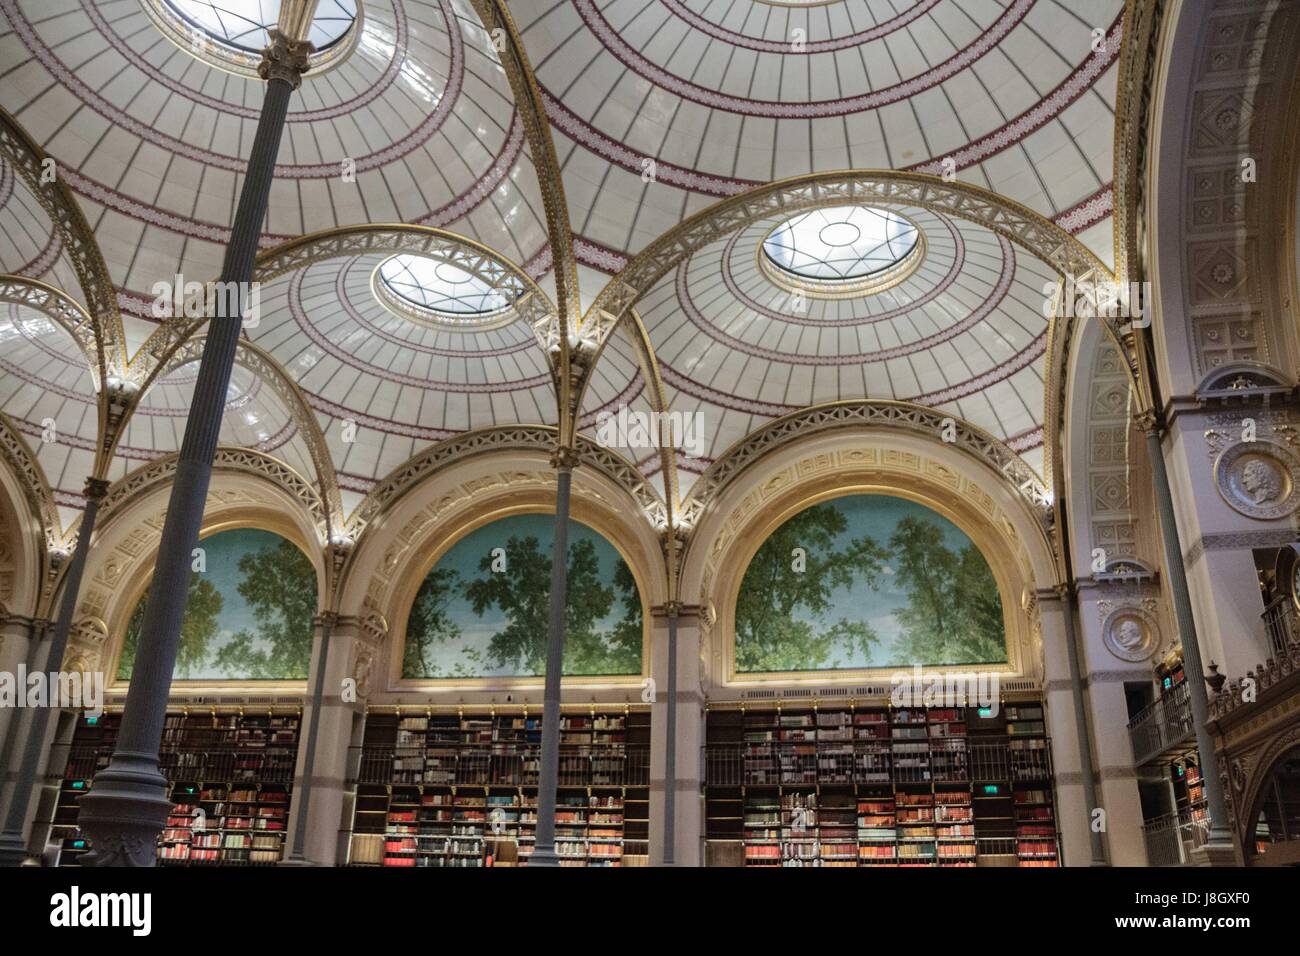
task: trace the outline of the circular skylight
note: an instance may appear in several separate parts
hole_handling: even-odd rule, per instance
[[[399,254],[389,258],[380,265],[378,272],[384,291],[397,299],[404,307],[465,324],[475,324],[475,320],[494,315],[508,308],[513,302],[508,290],[492,284],[483,277],[456,264],[419,255]]]
[[[837,284],[854,285],[905,264],[917,248],[921,233],[911,221],[891,211],[864,206],[839,206],[812,210],[785,221],[770,233],[763,242],[763,253],[774,266],[795,279],[829,286]]]
[[[268,31],[277,25],[281,6],[280,0],[216,0],[210,3],[199,0],[164,0],[165,4],[189,27],[200,31],[212,40],[235,51],[259,55],[269,43]],[[357,19],[357,3],[353,0],[320,0],[308,36],[318,53],[325,51],[336,44],[346,36]]]

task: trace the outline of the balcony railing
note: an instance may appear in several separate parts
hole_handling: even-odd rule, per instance
[[[1183,866],[1188,860],[1192,851],[1205,843],[1208,836],[1209,825],[1208,818],[1195,819],[1187,814],[1174,814],[1170,813],[1146,822],[1142,825],[1149,866]]]
[[[1193,729],[1189,685],[1184,681],[1167,692],[1133,718],[1128,725],[1134,758],[1134,766],[1140,766],[1161,755],[1186,743],[1192,737]]]
[[[1300,617],[1292,600],[1287,596],[1278,597],[1268,605],[1261,616],[1268,636],[1270,656],[1278,660],[1285,656],[1289,645],[1300,643]]]
[[[704,750],[705,784],[716,787],[907,783],[912,782],[1045,782],[1051,779],[1050,747],[1045,739],[1040,749],[1013,748],[1013,738],[996,737],[984,739],[907,740],[709,744]]]
[[[540,747],[495,747],[487,745],[481,748],[449,746],[444,753],[422,747],[353,747],[349,762],[349,777],[352,782],[363,784],[495,787],[537,786],[540,766]],[[625,745],[614,747],[582,746],[560,747],[558,786],[598,787],[649,786],[649,748],[641,745]]]

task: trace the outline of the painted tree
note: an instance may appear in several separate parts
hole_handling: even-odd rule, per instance
[[[492,555],[485,555],[478,563],[479,577],[464,585],[464,593],[475,614],[482,616],[493,608],[504,614],[507,623],[492,635],[481,662],[485,667],[523,675],[544,674],[548,628],[551,560],[535,536],[511,536],[504,547],[506,572],[494,572]],[[600,626],[613,607],[616,586],[623,590],[616,567],[614,584],[604,583],[594,542],[583,538],[569,546],[567,575],[564,674],[637,673],[640,669],[640,641],[638,632],[635,659],[625,653],[628,630],[618,625],[609,633]],[[636,601],[639,618],[639,595]]]
[[[188,589],[186,606],[177,654],[174,676],[179,679],[189,679],[198,668],[208,660],[211,643],[219,631],[219,616],[223,607],[223,599],[217,588],[200,574],[192,574]],[[128,622],[117,677],[121,680],[130,680],[141,635],[148,594],[147,589],[136,606]]]
[[[909,516],[900,520],[890,538],[898,584],[906,591],[909,604],[895,615],[903,629],[894,644],[894,651],[901,661],[940,664],[981,663],[1006,660],[1002,632],[1002,609],[996,586],[984,557],[970,544],[958,554],[945,544],[943,529],[933,521]]]
[[[255,630],[241,629],[216,654],[215,665],[230,677],[253,679],[306,679],[312,648],[313,619],[317,609],[317,580],[315,570],[305,555],[289,541],[280,538],[276,545],[243,554],[237,563],[241,576],[238,592],[252,609],[257,625]]]
[[[853,539],[840,548],[836,541],[848,529],[845,515],[830,503],[807,508],[781,525],[758,550],[744,575],[736,610],[736,668],[741,671],[774,671],[815,669],[840,665],[839,653],[852,660],[867,655],[880,638],[867,621],[842,617],[832,622],[826,618],[838,605],[834,592],[856,586],[876,589],[887,555],[868,535]]]
[[[463,634],[450,613],[450,603],[460,586],[460,575],[453,569],[435,567],[426,577],[417,593],[407,624],[402,676],[408,678],[443,676],[437,664],[429,658],[429,652],[434,645],[458,640]]]

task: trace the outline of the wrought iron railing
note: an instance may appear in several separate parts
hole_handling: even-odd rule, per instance
[[[1192,851],[1204,844],[1208,838],[1209,822],[1203,811],[1199,819],[1186,812],[1166,814],[1143,823],[1143,833],[1149,866],[1177,866],[1186,864]]]
[[[1269,643],[1269,655],[1276,659],[1285,656],[1289,646],[1300,642],[1300,617],[1290,596],[1278,597],[1268,605],[1261,616],[1264,623]]]
[[[1191,710],[1189,684],[1183,680],[1134,717],[1128,725],[1135,766],[1140,766],[1191,739],[1194,730]]]
[[[502,786],[506,787],[537,786],[540,768],[540,747],[512,747],[506,748],[486,744],[481,747],[414,748],[365,746],[352,748],[349,761],[349,777],[352,783],[375,785]],[[598,746],[560,746],[558,785],[564,787],[649,786],[649,747],[644,745]]]
[[[717,787],[858,784],[888,784],[892,782],[972,782],[991,781],[1044,782],[1051,779],[1050,741],[1046,738],[1033,738],[1034,746],[1026,738],[994,737],[904,740],[708,744],[704,750],[704,784]]]

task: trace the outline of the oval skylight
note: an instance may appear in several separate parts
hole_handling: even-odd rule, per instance
[[[199,0],[164,0],[165,4],[190,27],[198,30],[221,45],[243,53],[260,54],[269,42],[268,30],[277,25],[281,4],[278,0],[216,0],[210,3]],[[319,53],[328,49],[343,39],[356,21],[357,7],[355,0],[320,0],[308,37]]]
[[[384,261],[379,268],[379,276],[387,291],[408,307],[441,317],[466,321],[498,313],[510,306],[512,301],[507,291],[491,284],[482,277],[449,262],[439,261],[421,255],[399,254]]]
[[[783,222],[764,239],[763,252],[770,263],[793,278],[823,285],[854,285],[905,264],[916,248],[920,237],[919,229],[908,219],[891,211],[864,206],[838,206],[812,210]]]

